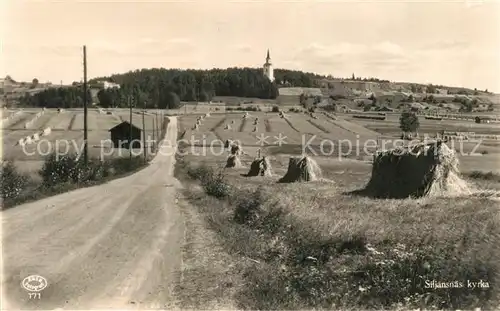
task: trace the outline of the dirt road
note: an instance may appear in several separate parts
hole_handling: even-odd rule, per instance
[[[184,234],[184,223],[175,201],[175,193],[180,184],[173,177],[173,168],[175,160],[175,147],[169,142],[175,142],[177,135],[177,119],[171,116],[164,144],[150,166],[135,174],[96,187],[81,189],[17,207],[2,212],[3,239],[2,310],[37,309],[49,310],[58,308],[69,309],[126,309],[173,308],[173,285],[180,276],[181,256],[180,250]],[[40,292],[40,297],[29,298],[29,292],[21,286],[22,279],[31,275],[40,275],[47,280],[48,286]]]

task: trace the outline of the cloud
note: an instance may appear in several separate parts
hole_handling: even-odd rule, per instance
[[[341,67],[374,67],[403,66],[411,63],[411,55],[400,46],[394,43],[386,41],[370,45],[358,44],[347,42],[343,42],[329,45],[318,43],[313,43],[297,52],[292,58],[293,61],[305,61],[308,63],[313,63],[318,66],[327,66],[333,69]]]
[[[438,41],[427,43],[421,46],[422,51],[423,50],[451,50],[462,49],[466,49],[470,47],[469,42],[465,41],[457,40],[441,40],[439,41]]]
[[[240,43],[242,44],[237,44],[232,46],[231,48],[238,52],[249,53],[253,51],[253,47],[245,43]]]
[[[373,50],[378,52],[382,54],[393,55],[397,55],[397,56],[405,54],[404,53],[402,47],[397,44],[390,42],[386,41],[374,45],[372,48]]]

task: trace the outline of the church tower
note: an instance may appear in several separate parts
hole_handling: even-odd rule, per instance
[[[273,69],[269,52],[269,48],[267,51],[266,63],[263,66],[263,73],[270,81],[274,81],[274,78]]]

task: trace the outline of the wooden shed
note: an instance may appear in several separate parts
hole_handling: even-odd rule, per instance
[[[114,147],[117,148],[121,147],[124,148],[129,148],[129,139],[131,136],[132,142],[132,148],[141,148],[141,136],[142,132],[140,128],[126,121],[125,121],[115,126],[109,130]]]

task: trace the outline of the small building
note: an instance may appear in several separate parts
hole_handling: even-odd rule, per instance
[[[125,121],[115,126],[109,130],[113,144],[114,148],[129,148],[129,140],[131,137],[132,144],[132,148],[141,148],[141,129],[138,127]]]

